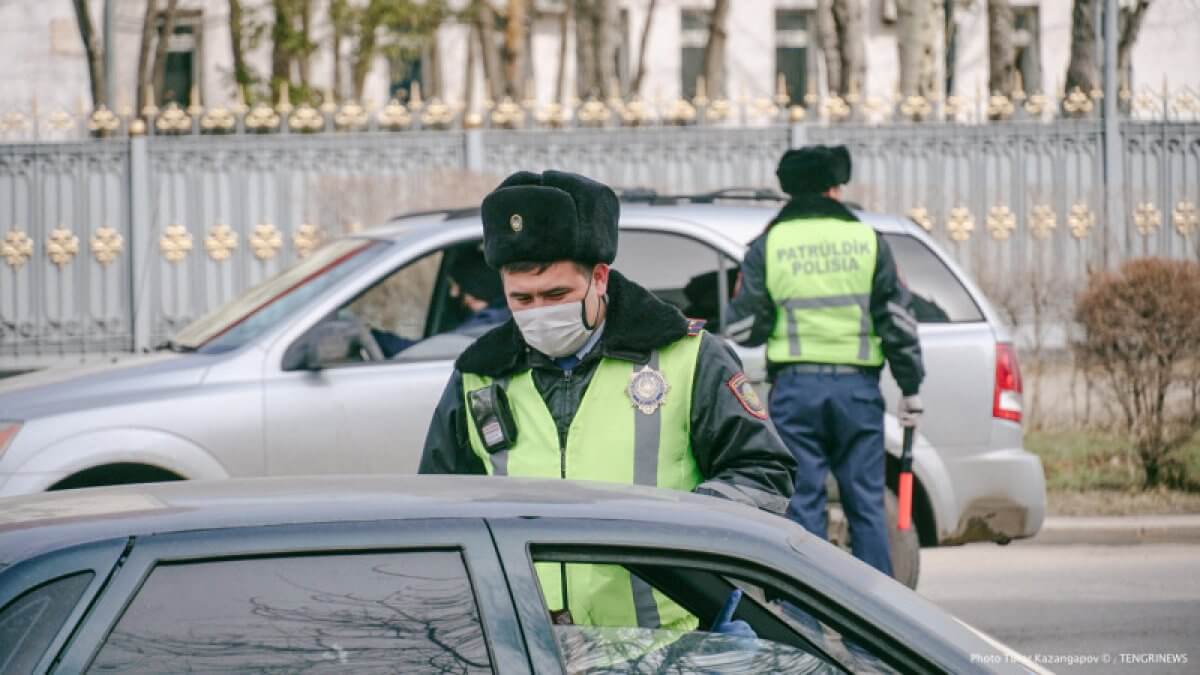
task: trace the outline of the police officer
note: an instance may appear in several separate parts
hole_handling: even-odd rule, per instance
[[[885,356],[903,395],[899,408],[900,423],[914,427],[922,408],[917,392],[924,376],[916,322],[909,309],[909,293],[900,279],[887,243],[840,202],[840,186],[850,180],[851,160],[845,147],[812,146],[786,152],[776,173],[790,201],[750,246],[743,264],[739,290],[727,311],[728,335],[745,346],[767,345],[768,371],[773,383],[769,404],[772,421],[799,464],[788,515],[815,535],[827,537],[825,478],[832,469],[849,526],[854,556],[891,575],[885,507],[884,404],[879,388],[879,375]]]
[[[617,253],[619,203],[609,187],[575,174],[547,170],[542,174],[519,172],[509,177],[482,201],[486,263],[499,270],[513,319],[486,334],[463,352],[434,414],[420,466],[420,473],[478,474],[596,480],[662,487],[724,497],[783,514],[790,496],[795,462],[769,424],[765,409],[744,377],[737,359],[721,339],[702,331],[703,322],[686,319],[679,311],[609,267]],[[567,610],[575,623],[651,627],[687,627],[683,610],[621,569],[541,566],[538,571],[551,611]]]

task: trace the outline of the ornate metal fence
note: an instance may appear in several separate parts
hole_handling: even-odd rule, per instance
[[[671,125],[552,128],[446,128],[394,133],[377,115],[367,128],[347,127],[336,109],[275,118],[273,132],[264,134],[254,110],[214,117],[212,111],[187,116],[175,108],[172,125],[151,124],[158,134],[0,144],[0,359],[123,352],[151,347],[192,319],[311,251],[325,238],[410,211],[473,203],[501,177],[516,169],[554,167],[578,171],[619,186],[646,187],[677,194],[735,186],[773,187],[775,162],[786,147],[814,141],[850,144],[856,165],[849,198],[872,210],[907,214],[941,240],[958,259],[976,273],[1017,277],[1051,272],[1073,284],[1089,269],[1138,255],[1197,256],[1200,225],[1200,124],[1191,117],[1121,124],[1122,180],[1114,184],[1106,174],[1102,128],[1094,119],[1046,121],[1031,119],[991,123],[808,123],[797,120],[754,127]],[[1120,190],[1122,209],[1105,220],[1107,186]],[[138,132],[134,119],[111,129],[97,124],[97,112],[88,118],[95,132]]]

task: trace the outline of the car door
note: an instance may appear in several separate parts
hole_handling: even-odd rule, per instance
[[[314,332],[331,323],[351,323],[361,327],[364,339],[349,352],[323,362],[319,369],[289,368],[287,350],[281,359],[266,364],[265,412],[268,474],[277,475],[352,473],[416,473],[429,421],[452,371],[453,360],[472,340],[447,334],[438,327],[454,323],[445,319],[446,285],[443,273],[445,252],[462,243],[455,241],[388,269],[356,296],[347,301],[286,347],[289,351],[300,348]]]
[[[898,645],[891,629],[874,624],[874,618],[808,589],[822,580],[797,579],[765,562],[775,556],[755,540],[731,541],[728,531],[705,532],[699,521],[686,533],[671,524],[614,520],[546,519],[489,519],[525,633],[536,672],[796,672],[822,674],[851,673],[946,672],[923,656]],[[561,569],[574,578],[609,579],[622,574],[632,588],[637,618],[596,620],[548,605],[538,572]],[[735,589],[744,595],[730,618],[745,620],[755,635],[736,637],[713,630]],[[667,598],[690,616],[663,626],[656,611]],[[571,586],[572,606],[589,601],[579,586]],[[796,551],[785,549],[775,552],[791,559]]]
[[[912,295],[911,309],[918,322],[922,353],[926,374],[920,393],[926,412],[921,421],[920,432],[941,454],[952,454],[959,449],[985,447],[990,438],[995,360],[995,335],[980,309],[962,283],[929,245],[911,234],[887,232],[882,235],[893,254],[899,273]],[[891,376],[880,379],[889,412],[896,410],[900,394]]]
[[[101,590],[111,571],[123,554],[128,540],[121,538],[90,543],[43,555],[2,569],[0,576],[0,673],[12,674],[39,673],[47,670],[96,596]]]
[[[140,537],[78,632],[58,668],[62,672],[409,672],[530,673],[529,662],[513,617],[513,610],[500,569],[486,526],[479,520],[440,519],[431,521],[381,521],[226,529]]]

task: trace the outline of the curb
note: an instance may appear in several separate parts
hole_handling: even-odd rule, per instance
[[[1047,517],[1039,533],[1034,538],[1023,540],[1019,543],[1038,545],[1126,545],[1175,543],[1186,544],[1200,544],[1200,513],[1177,515],[1096,517]]]

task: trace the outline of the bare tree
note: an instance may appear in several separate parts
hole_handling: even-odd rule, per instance
[[[639,46],[638,59],[635,74],[630,87],[630,95],[639,95],[644,77],[646,69],[646,58],[649,39],[654,15],[657,8],[657,0],[650,0],[642,30]]]
[[[943,0],[944,22],[944,90],[948,96],[955,92],[955,73],[957,62],[957,39],[956,4],[958,0]]]
[[[580,98],[604,95],[606,87],[616,79],[615,63],[616,43],[614,38],[617,13],[617,6],[610,0],[575,0],[574,10],[576,30],[577,69],[576,73],[577,89]]]
[[[1010,96],[1015,89],[1016,77],[1016,50],[1013,38],[1015,26],[1015,16],[1009,0],[988,0],[988,40],[989,68],[988,89],[989,93]]]
[[[146,104],[145,95],[147,84],[148,72],[150,68],[150,55],[154,43],[158,9],[158,0],[147,0],[145,13],[143,19],[143,27],[139,51],[139,55],[136,74],[136,110],[140,112]],[[233,4],[238,0],[231,0]]]
[[[474,8],[474,21],[481,48],[482,61],[486,91],[489,98],[494,101],[499,100],[503,94],[503,85],[501,78],[500,54],[496,38],[496,17],[489,3],[485,1],[477,1]]]
[[[1120,12],[1119,19],[1118,63],[1119,82],[1117,89],[1131,91],[1133,87],[1132,72],[1132,51],[1145,16],[1150,4],[1149,0],[1138,0],[1130,7],[1123,7]],[[1121,104],[1128,109],[1128,102]]]
[[[527,0],[508,0],[503,53],[503,65],[505,94],[519,100],[523,96],[526,53],[526,42],[528,34],[528,11]]]
[[[826,66],[828,91],[844,96],[853,92],[861,94],[864,90],[865,80],[865,23],[861,4],[856,0],[818,0],[816,21],[819,41]]]
[[[87,4],[87,0],[73,0],[74,8],[80,35],[85,53],[91,89],[93,108],[103,103],[105,89],[105,74],[103,66],[104,56],[103,47],[100,43],[93,24]]]
[[[1102,62],[1097,59],[1097,43],[1101,36],[1097,32],[1096,27],[1102,14],[1101,0],[1074,0],[1072,19],[1071,54],[1066,76],[1066,89],[1068,93],[1076,88],[1086,93],[1100,87]],[[1147,10],[1150,4],[1149,0],[1136,0],[1133,4],[1122,8],[1118,18],[1118,64],[1119,90],[1132,90],[1132,52]],[[1128,103],[1122,103],[1123,109],[1128,110]]]
[[[703,54],[703,70],[710,97],[723,97],[725,93],[725,55],[727,40],[727,23],[730,6],[730,0],[715,0],[715,4],[710,17],[709,28],[709,36]]]
[[[565,94],[566,68],[569,46],[569,30],[571,22],[573,3],[567,2],[560,16],[560,30],[559,57],[554,100],[561,103]]]
[[[1097,39],[1096,26],[1099,15],[1099,0],[1073,0],[1070,58],[1066,75],[1065,91],[1069,92],[1077,88],[1086,93],[1098,87],[1100,80],[1096,49]]]
[[[941,15],[940,0],[901,0],[898,4],[897,38],[900,70],[899,87],[902,95],[931,97],[937,92],[936,71],[936,40],[938,35],[937,24]]]
[[[164,101],[166,97],[165,84],[166,63],[168,58],[170,38],[174,33],[178,6],[178,0],[167,0],[166,8],[163,13],[163,20],[159,31],[156,45],[153,72],[153,82],[157,100]]]

